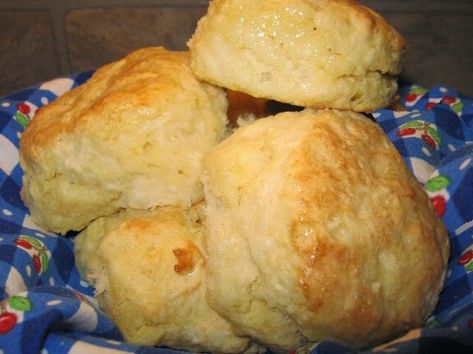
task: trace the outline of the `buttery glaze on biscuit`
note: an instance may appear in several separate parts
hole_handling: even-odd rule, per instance
[[[405,46],[402,36],[374,11],[353,1],[345,0],[212,0],[206,16],[199,21],[197,29],[188,44],[192,57],[192,68],[198,77],[211,83],[258,97],[262,97],[299,106],[319,108],[331,108],[366,112],[389,105],[397,89],[396,77],[400,73]]]
[[[275,351],[297,350],[310,343],[328,339],[343,343],[354,348],[364,348],[389,340],[410,329],[422,325],[435,306],[444,280],[449,250],[446,230],[436,215],[425,192],[406,166],[395,148],[377,124],[360,114],[335,111],[315,111],[309,109],[296,113],[284,113],[261,119],[240,129],[213,149],[206,159],[204,177],[207,205],[208,296],[213,307],[243,333],[251,336]]]
[[[212,146],[222,139],[225,133],[227,101],[224,90],[198,81],[190,69],[188,52],[169,52],[163,48],[145,48],[135,51],[122,59],[98,69],[89,81],[64,95],[40,110],[22,136],[20,147],[20,162],[25,174],[21,194],[35,222],[50,231],[65,233],[70,230],[80,230],[97,217],[108,215],[122,208],[146,209],[160,205],[175,205],[188,206],[203,199],[203,192],[200,178],[203,157]]]

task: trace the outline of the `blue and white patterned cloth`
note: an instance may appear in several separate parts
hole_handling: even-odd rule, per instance
[[[163,353],[180,352],[169,349],[126,345],[119,331],[94,302],[92,288],[82,281],[74,264],[73,247],[74,236],[60,237],[43,231],[33,224],[19,195],[22,173],[18,163],[18,149],[21,133],[39,108],[88,79],[91,72],[54,80],[0,99],[0,354],[19,353]],[[407,109],[403,113],[383,109],[372,114],[400,152],[407,164],[425,188],[431,199],[436,211],[443,219],[449,231],[451,244],[451,255],[447,280],[436,310],[424,328],[413,330],[403,337],[368,352],[393,353],[473,353],[473,100],[443,87],[438,87],[428,91],[416,85],[403,87],[400,91],[400,103]],[[323,342],[311,350],[313,354],[353,353],[348,349],[332,342]]]

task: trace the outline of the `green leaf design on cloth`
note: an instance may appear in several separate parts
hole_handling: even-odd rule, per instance
[[[473,262],[470,262],[465,268],[466,271],[469,272],[473,271]]]
[[[43,274],[47,271],[49,264],[49,259],[45,251],[41,255],[41,271]]]
[[[434,139],[438,147],[441,143],[441,138],[436,129],[432,128],[433,127],[428,127],[427,130],[428,134]]]
[[[424,88],[420,86],[412,86],[411,91],[413,93],[418,94],[422,94],[428,91]]]
[[[409,122],[408,122],[400,126],[401,129],[410,128],[415,128],[419,129],[423,127],[425,124],[425,122],[424,121],[417,120]]]
[[[34,247],[38,249],[38,248],[42,248],[44,246],[43,243],[32,237],[24,235],[21,235],[20,238],[30,242]]]
[[[452,105],[452,110],[456,113],[458,113],[462,111],[464,107],[463,103],[461,101],[459,102],[458,102]]]
[[[427,181],[426,186],[427,190],[431,192],[437,192],[448,187],[450,185],[450,181],[446,176],[440,175],[435,177],[434,177]]]
[[[27,127],[29,123],[29,119],[25,115],[20,112],[16,112],[14,115],[14,119],[24,127],[26,128]]]
[[[12,296],[8,299],[8,303],[10,307],[16,310],[26,312],[31,310],[32,309],[32,305],[28,298],[21,296]]]

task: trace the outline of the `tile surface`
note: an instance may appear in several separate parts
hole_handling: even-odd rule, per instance
[[[72,71],[79,71],[92,69],[123,56],[135,49],[147,46],[163,46],[169,49],[180,50],[186,50],[186,42],[194,31],[198,19],[205,14],[206,7],[188,9],[172,8],[122,9],[99,9],[77,10],[70,12],[66,17],[66,28]]]
[[[445,13],[432,13],[428,14],[414,13],[386,12],[385,17],[406,37],[407,53],[402,78],[407,81],[421,84],[428,88],[434,85],[444,85],[456,89],[469,95],[473,96],[473,14]]]
[[[0,96],[7,94],[39,82],[43,81],[45,77],[51,78],[59,75],[58,66],[58,61],[55,50],[54,39],[48,12],[44,11],[0,11],[0,68],[2,68],[0,78]]]

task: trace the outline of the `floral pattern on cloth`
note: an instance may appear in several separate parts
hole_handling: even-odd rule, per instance
[[[42,231],[32,222],[20,197],[22,173],[18,163],[18,150],[21,134],[39,109],[67,91],[85,82],[92,73],[88,72],[50,81],[0,99],[0,353],[159,353],[164,354],[182,352],[174,349],[131,345],[124,342],[121,334],[108,317],[98,307],[93,297],[93,289],[81,279],[74,263],[73,247],[74,235],[62,237]],[[436,309],[423,328],[414,329],[402,337],[363,353],[473,353],[473,100],[447,88],[438,87],[428,90],[416,85],[402,86],[399,92],[399,102],[406,110],[379,110],[372,114],[398,150],[408,166],[426,190],[437,214],[443,219],[449,231],[451,250],[447,279]],[[310,350],[314,354],[354,353],[349,348],[325,340]]]

